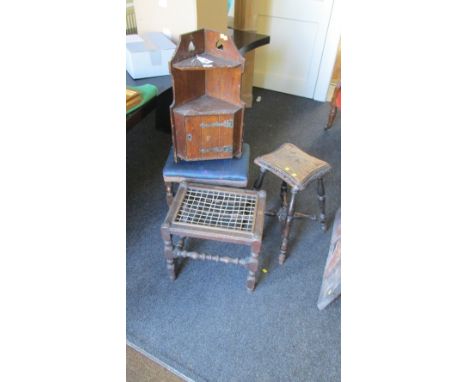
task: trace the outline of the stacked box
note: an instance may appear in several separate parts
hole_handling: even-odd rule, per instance
[[[127,71],[133,79],[137,79],[151,77],[169,75],[169,63],[175,51],[176,45],[166,37],[163,33],[157,32],[151,32],[140,35],[128,35],[126,46],[126,67]]]

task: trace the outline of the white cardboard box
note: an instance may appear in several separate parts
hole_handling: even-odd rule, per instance
[[[136,79],[159,76],[169,75],[169,63],[177,46],[162,33],[158,32],[150,32],[142,35],[127,35],[126,50],[126,69],[132,78]]]

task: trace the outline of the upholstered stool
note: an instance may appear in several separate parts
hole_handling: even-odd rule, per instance
[[[265,202],[266,196],[265,191],[258,191],[189,183],[182,182],[179,187],[165,220],[161,227],[161,234],[164,241],[164,253],[170,277],[174,281],[176,276],[174,259],[179,258],[189,258],[203,260],[208,260],[243,266],[248,269],[247,287],[251,292],[255,287],[263,231]],[[218,241],[246,245],[250,247],[250,256],[242,258],[206,254],[186,251],[183,247],[184,243],[174,246],[172,240],[172,234],[184,238],[193,238]]]
[[[184,181],[235,187],[244,188],[247,186],[249,173],[250,147],[247,143],[243,143],[242,157],[238,158],[197,161],[180,161],[175,163],[174,158],[173,147],[171,147],[169,155],[163,170],[163,174],[166,190],[166,197],[169,207],[172,202],[174,193],[173,190],[173,183],[180,183]]]
[[[286,258],[289,234],[292,220],[296,218],[308,218],[312,220],[317,220],[317,216],[295,212],[295,204],[297,192],[305,189],[310,182],[317,180],[317,192],[318,196],[320,213],[318,218],[324,231],[326,230],[325,203],[325,191],[323,181],[323,176],[330,171],[331,167],[328,163],[312,156],[301,150],[293,144],[286,143],[271,153],[256,158],[254,162],[260,167],[260,173],[253,187],[257,190],[261,188],[266,171],[270,171],[282,180],[280,195],[281,201],[281,205],[278,210],[265,212],[270,216],[277,216],[280,222],[284,224],[279,260],[280,264],[283,264]],[[291,198],[288,204],[288,184],[291,188]]]

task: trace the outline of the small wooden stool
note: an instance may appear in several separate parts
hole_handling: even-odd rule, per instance
[[[317,191],[320,211],[319,220],[321,224],[321,228],[325,231],[327,227],[325,213],[325,191],[323,181],[323,176],[331,170],[331,166],[326,162],[312,156],[301,150],[293,144],[286,143],[271,153],[256,158],[254,162],[260,167],[260,173],[254,185],[254,190],[259,190],[262,186],[264,177],[267,170],[278,176],[282,181],[280,195],[281,201],[281,205],[278,210],[268,211],[265,214],[269,216],[277,216],[280,222],[284,224],[282,236],[282,243],[279,258],[279,263],[283,264],[286,258],[289,234],[292,220],[296,218],[307,218],[313,220],[317,220],[317,216],[295,212],[295,204],[297,192],[305,189],[308,184],[313,180],[317,180]],[[291,199],[288,205],[288,184],[291,188]]]
[[[161,227],[161,232],[164,243],[164,252],[170,277],[174,281],[176,276],[174,259],[187,257],[193,259],[208,260],[239,265],[248,269],[247,287],[249,291],[254,291],[256,280],[255,275],[258,269],[258,261],[262,240],[266,192],[188,183],[181,183],[164,222]],[[227,256],[211,255],[185,251],[183,247],[186,237],[242,244],[250,246],[251,252],[250,257],[240,258],[235,258]],[[175,247],[172,242],[173,235],[183,238]]]
[[[173,183],[190,182],[218,185],[219,186],[230,186],[240,188],[245,188],[248,182],[250,155],[250,147],[247,143],[243,143],[242,156],[238,158],[197,161],[181,161],[175,162],[174,157],[173,147],[171,147],[166,163],[163,170],[163,174],[166,190],[166,198],[168,206],[170,206],[174,196]]]

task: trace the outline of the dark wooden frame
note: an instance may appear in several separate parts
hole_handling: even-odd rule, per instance
[[[171,280],[176,280],[175,258],[189,258],[201,260],[208,260],[238,265],[244,267],[248,270],[247,284],[246,284],[248,291],[253,291],[256,284],[256,273],[258,269],[260,252],[262,243],[266,194],[264,190],[258,191],[215,186],[183,182],[179,186],[177,193],[169,209],[169,211],[161,227],[161,233],[164,243],[164,254],[166,259],[167,267]],[[176,222],[175,219],[186,194],[187,190],[191,186],[208,190],[217,190],[245,195],[255,195],[257,199],[254,224],[251,232],[247,232],[227,229],[192,225]],[[203,254],[184,250],[185,238],[193,238],[226,242],[250,246],[250,256],[243,258],[236,258],[225,256]],[[173,246],[172,236],[177,236],[182,238],[177,245]]]

